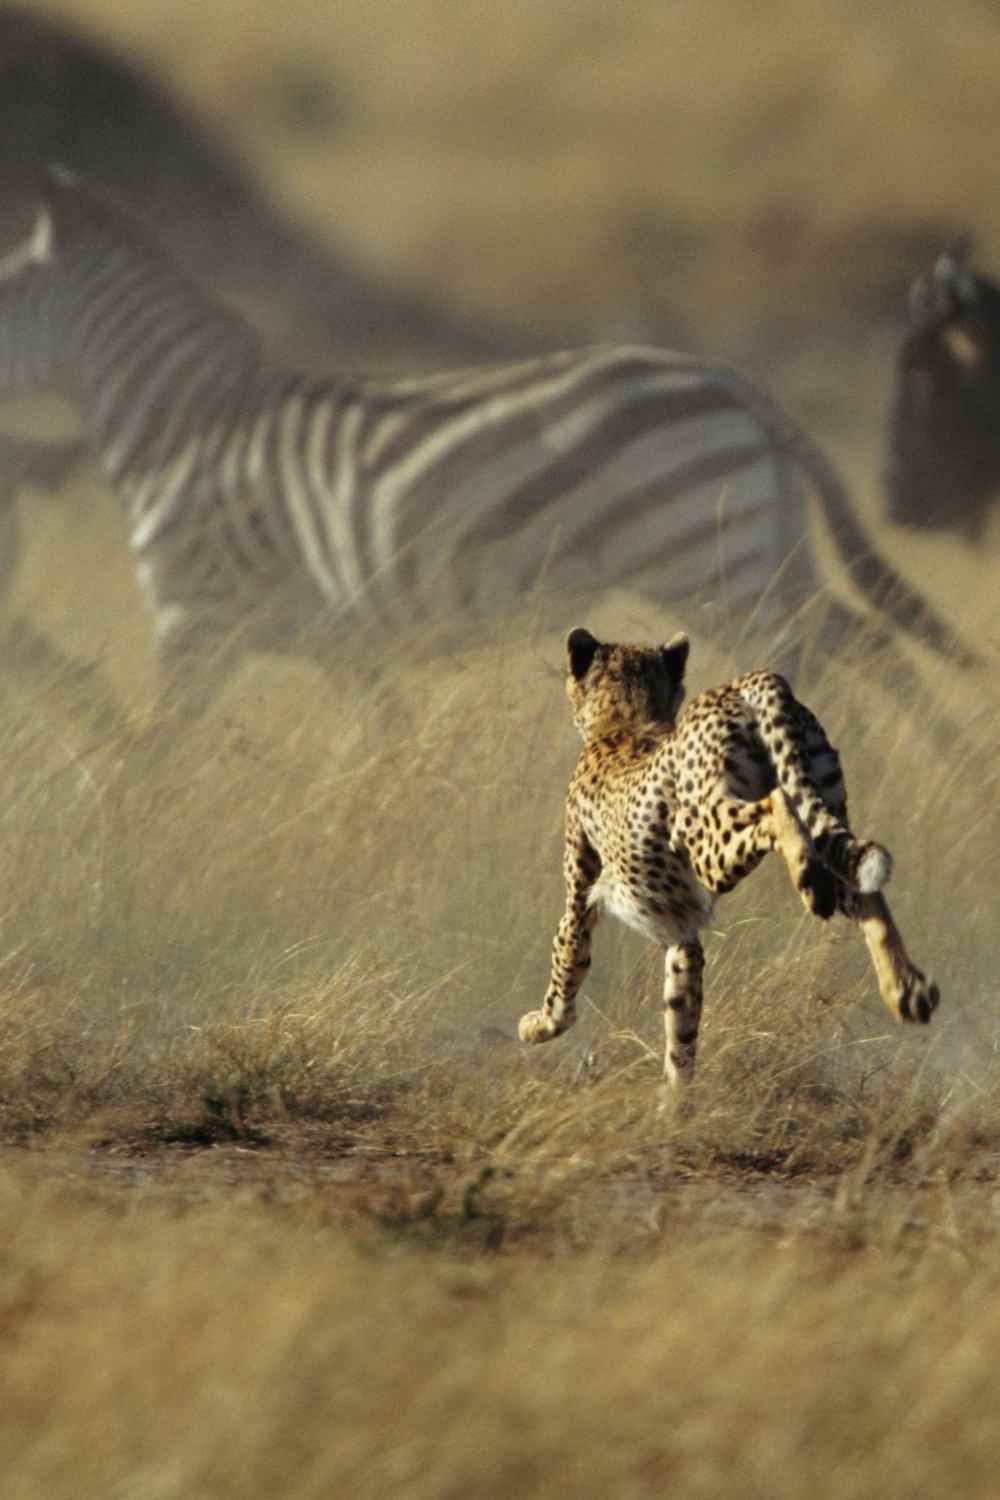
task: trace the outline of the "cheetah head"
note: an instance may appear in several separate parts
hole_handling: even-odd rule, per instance
[[[599,642],[587,629],[579,628],[572,631],[567,640],[566,692],[573,710],[574,721],[584,740],[617,728],[637,730],[650,725],[673,724],[684,698],[684,675],[690,646],[686,634],[677,634],[659,648]]]

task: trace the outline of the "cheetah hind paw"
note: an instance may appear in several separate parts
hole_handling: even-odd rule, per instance
[[[902,985],[898,998],[898,1011],[901,1021],[927,1025],[940,1002],[940,992],[937,984],[914,966]]]
[[[806,864],[799,878],[798,887],[805,908],[818,918],[825,920],[833,915],[837,907],[835,878],[829,868],[819,858],[812,858]]]

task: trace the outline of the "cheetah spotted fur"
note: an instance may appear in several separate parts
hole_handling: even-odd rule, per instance
[[[564,869],[568,901],[554,941],[551,979],[542,1007],[521,1017],[520,1040],[543,1043],[574,1024],[576,995],[591,963],[591,935],[602,911],[616,916],[665,948],[665,1077],[675,1085],[693,1075],[702,1000],[703,952],[699,935],[711,918],[715,901],[753,871],[768,851],[778,850],[807,910],[824,920],[837,911],[858,922],[868,946],[883,1000],[896,1017],[926,1024],[939,1002],[939,988],[910,961],[881,889],[892,873],[891,855],[879,844],[854,838],[847,823],[846,792],[838,755],[815,716],[795,698],[784,677],[760,669],[698,696],[682,711],[689,642],[682,634],[659,648],[603,643],[580,628],[568,637],[567,692],[584,745],[568,791]]]

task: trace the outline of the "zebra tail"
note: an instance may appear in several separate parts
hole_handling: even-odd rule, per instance
[[[966,670],[985,664],[981,655],[967,644],[918,591],[912,587],[872,544],[841,477],[823,451],[803,430],[788,430],[788,449],[814,485],[837,552],[857,587],[877,612],[892,621],[898,628]]]

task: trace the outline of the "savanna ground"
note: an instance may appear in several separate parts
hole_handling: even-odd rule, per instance
[[[692,690],[758,663],[767,646],[752,627],[703,641],[697,600],[681,620],[624,595],[592,600],[553,629],[553,601],[533,601],[440,662],[416,629],[388,646],[357,631],[341,643],[345,672],[328,684],[303,664],[255,663],[165,762],[150,766],[138,747],[153,697],[150,643],[112,503],[85,477],[59,502],[22,501],[27,548],[11,608],[101,670],[131,717],[123,727],[80,711],[89,687],[53,665],[2,685],[4,866],[0,878],[0,1139],[3,1494],[14,1499],[213,1500],[217,1497],[713,1496],[908,1497],[932,1488],[996,1494],[995,1350],[1000,1329],[1000,1109],[996,1011],[998,806],[996,709],[990,684],[915,657],[928,693],[902,707],[883,687],[880,656],[863,636],[832,659],[808,649],[797,686],[843,751],[856,827],[888,842],[898,862],[889,894],[912,952],[942,983],[943,1009],[928,1031],[902,1030],[882,1011],[861,942],[846,925],[807,919],[775,862],[722,905],[711,937],[698,1093],[684,1118],[657,1112],[661,1038],[658,956],[609,922],[600,928],[579,1026],[563,1040],[528,1053],[514,1042],[517,1016],[540,1001],[560,900],[561,802],[576,746],[559,680],[566,623],[648,639],[685,625],[693,634]],[[694,8],[515,6],[488,47],[479,32],[496,13],[475,5],[268,8],[98,5],[63,7],[145,47],[256,151],[290,202],[315,202],[330,174],[357,241],[495,311],[519,297],[566,312],[634,303],[635,245],[615,209],[668,170],[678,218],[705,236],[671,295],[681,307],[720,310],[704,341],[757,314],[774,287],[726,243],[791,202],[807,223],[975,217],[968,206],[988,156],[952,149],[948,194],[935,188],[932,121],[971,132],[989,14],[970,4],[931,39],[894,11],[725,7],[726,28]],[[784,372],[874,507],[884,371],[874,348]],[[988,654],[996,570],[951,541],[885,539]],[[360,690],[349,663],[376,650],[394,695]],[[346,114],[328,119],[314,94],[327,60]],[[853,139],[849,193],[829,189],[835,162]],[[284,126],[289,77],[300,77],[299,114]],[[963,63],[963,88],[946,97],[944,73]],[[482,105],[468,131],[454,125],[472,98]],[[801,632],[816,647],[821,600]],[[836,305],[831,268],[815,284]]]

